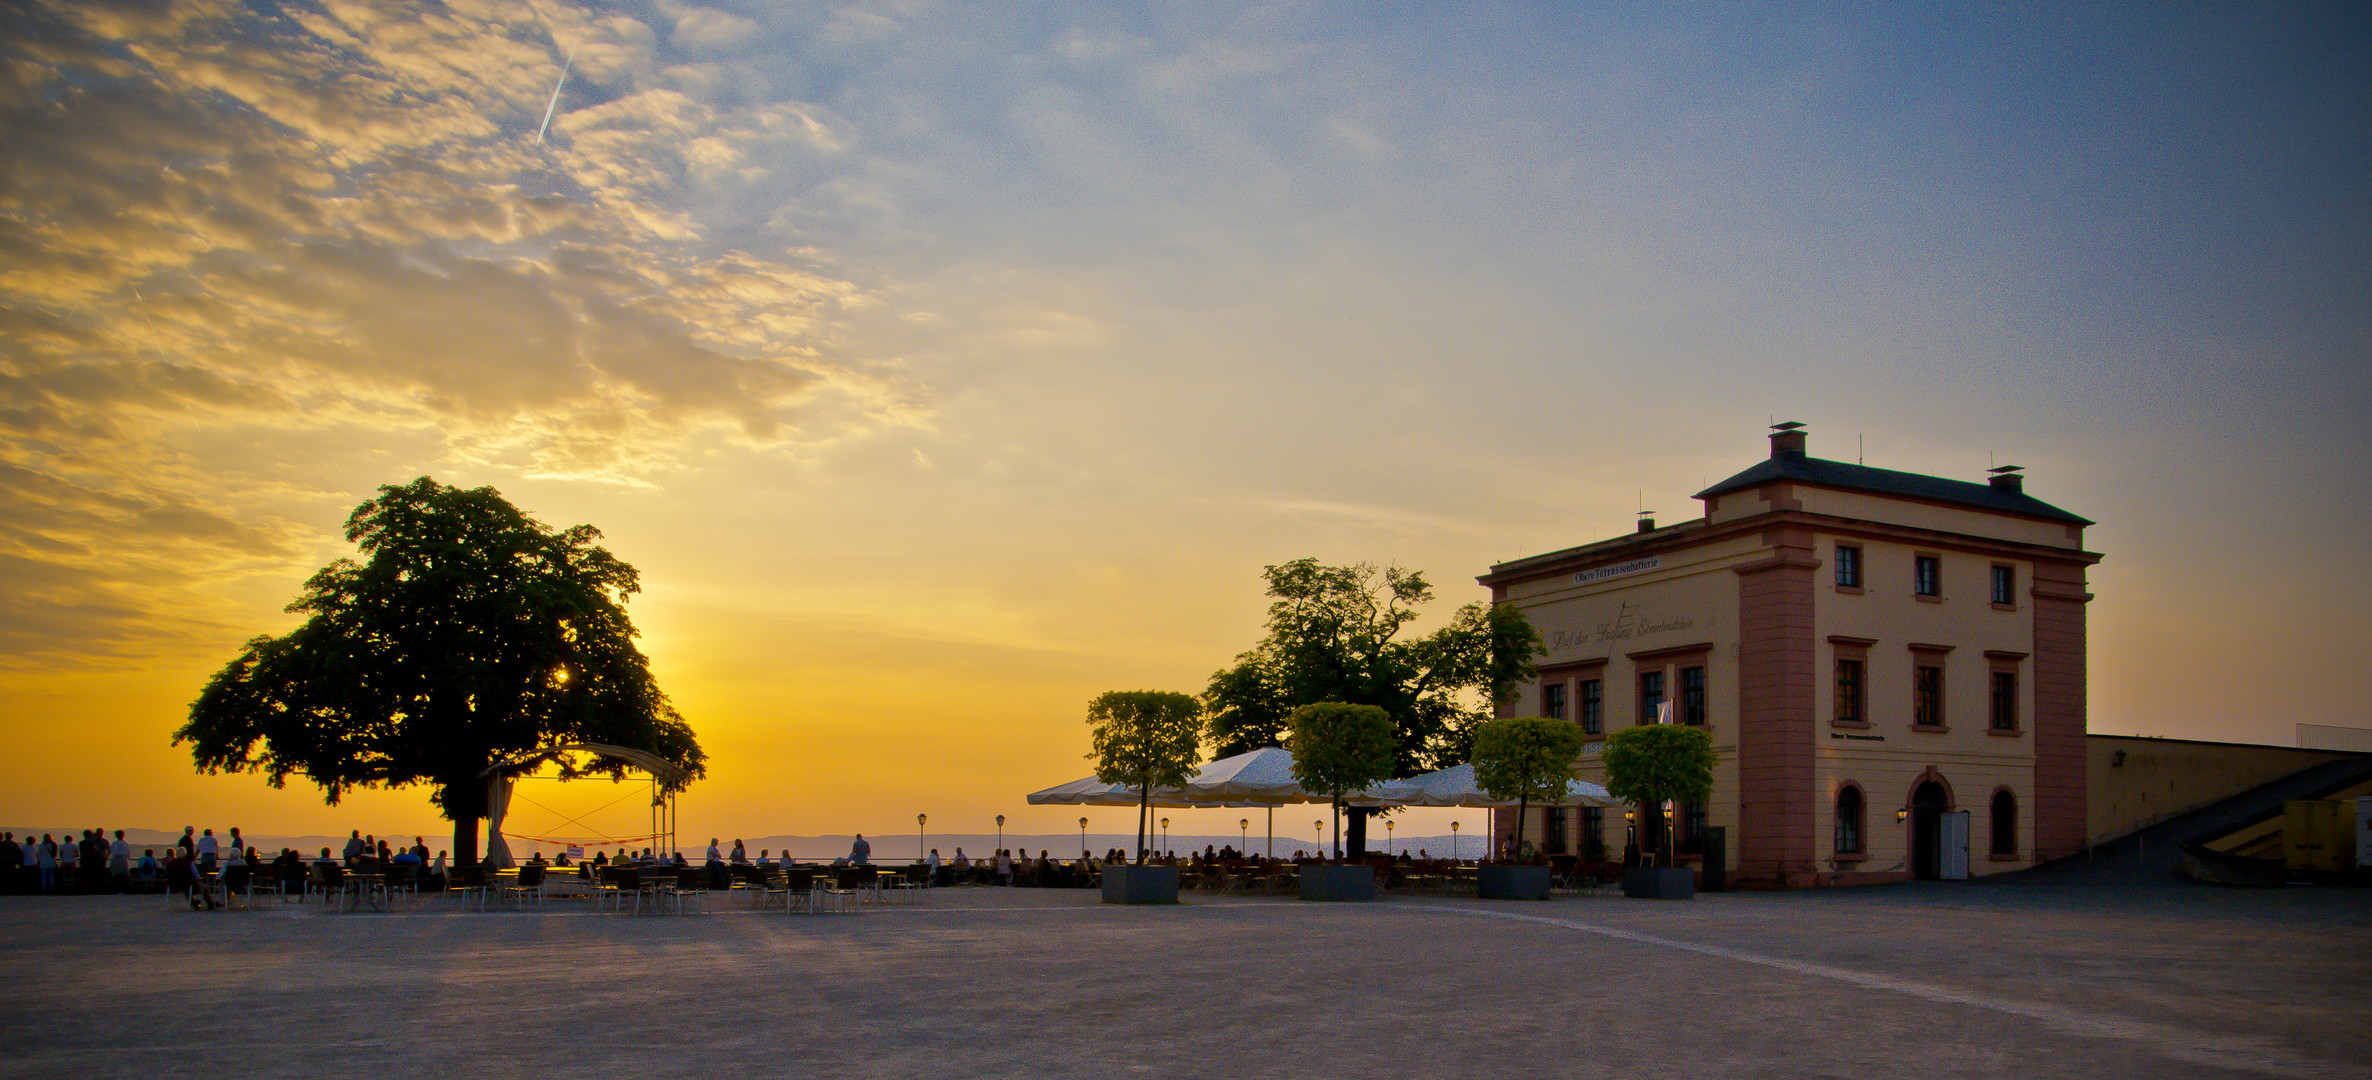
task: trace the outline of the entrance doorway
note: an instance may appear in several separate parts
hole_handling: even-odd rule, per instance
[[[1948,805],[1948,798],[1941,784],[1931,780],[1920,784],[1913,792],[1911,822],[1911,861],[1914,877],[1921,880],[1932,880],[1940,877],[1941,818]]]

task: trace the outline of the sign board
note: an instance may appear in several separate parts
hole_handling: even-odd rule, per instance
[[[1944,880],[1967,880],[1969,876],[1969,848],[1970,814],[1967,810],[1941,813],[1939,822],[1938,837],[1939,841],[1938,876]]]
[[[1573,584],[1584,584],[1637,572],[1659,568],[1661,564],[1660,556],[1652,556],[1575,573],[1571,576]]]

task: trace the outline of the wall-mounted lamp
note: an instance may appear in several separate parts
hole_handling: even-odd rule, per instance
[[[2118,750],[2112,756],[2111,763],[2112,767],[2120,767],[2125,763],[2127,755],[2126,751],[2122,750]]]
[[[1898,824],[1907,821],[1910,814],[1909,809],[1898,809],[1896,816]]]

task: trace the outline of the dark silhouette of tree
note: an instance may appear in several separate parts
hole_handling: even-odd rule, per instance
[[[588,524],[557,531],[525,515],[490,487],[462,490],[423,477],[405,486],[388,485],[349,517],[346,534],[367,561],[340,558],[314,575],[287,609],[308,619],[284,637],[255,637],[201,692],[173,743],[189,743],[200,772],[261,771],[276,789],[294,774],[318,785],[332,806],[351,788],[432,785],[432,802],[454,825],[454,852],[465,863],[477,860],[477,822],[487,814],[487,782],[480,774],[501,754],[566,743],[592,742],[644,750],[684,766],[693,779],[705,773],[705,756],[692,731],[653,681],[622,603],[640,588],[636,570],[593,543],[601,534]],[[595,759],[581,771],[618,777],[629,765],[618,759]]]

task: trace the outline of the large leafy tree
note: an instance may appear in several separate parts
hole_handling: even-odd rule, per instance
[[[1631,801],[1646,813],[1651,839],[1661,853],[1661,866],[1671,866],[1673,861],[1672,839],[1663,814],[1667,802],[1701,802],[1710,797],[1718,754],[1709,735],[1703,728],[1673,724],[1644,724],[1619,731],[1608,737],[1603,755],[1605,787],[1611,795]]]
[[[592,742],[645,750],[703,776],[705,756],[692,731],[652,679],[622,604],[639,586],[637,571],[594,543],[601,534],[588,524],[556,531],[521,512],[491,487],[463,490],[423,477],[405,486],[388,485],[349,517],[346,532],[365,560],[339,559],[315,574],[287,610],[308,618],[288,635],[256,637],[205,686],[173,742],[189,744],[200,772],[260,771],[275,788],[297,775],[319,786],[332,806],[352,788],[431,785],[433,803],[454,825],[454,851],[464,861],[477,858],[477,822],[488,813],[485,771],[501,754],[569,743]],[[630,766],[618,759],[596,759],[582,771],[619,776]]]
[[[1294,708],[1324,701],[1372,705],[1386,710],[1396,729],[1392,776],[1404,776],[1463,762],[1471,750],[1474,729],[1533,676],[1542,640],[1520,611],[1510,606],[1473,603],[1457,609],[1446,626],[1423,636],[1402,636],[1434,594],[1420,572],[1372,565],[1328,566],[1308,557],[1263,569],[1271,598],[1267,635],[1232,666],[1214,673],[1202,697],[1209,711],[1208,735],[1221,757],[1281,743]]]
[[[1517,799],[1519,804],[1511,858],[1522,858],[1524,819],[1532,802],[1549,803],[1567,796],[1574,761],[1580,754],[1585,738],[1573,722],[1541,717],[1506,717],[1484,722],[1475,733],[1473,760],[1477,785],[1494,799]]]
[[[1370,705],[1323,702],[1299,706],[1289,715],[1286,745],[1293,752],[1293,772],[1298,783],[1307,791],[1327,794],[1337,825],[1337,858],[1341,858],[1339,822],[1344,795],[1392,778],[1396,738],[1394,720],[1384,709]]]
[[[1202,725],[1200,704],[1189,694],[1164,691],[1111,691],[1091,700],[1086,721],[1093,727],[1090,757],[1096,762],[1096,778],[1106,783],[1125,784],[1140,794],[1137,851],[1138,864],[1145,862],[1150,790],[1157,787],[1180,787],[1189,779],[1198,762]]]

